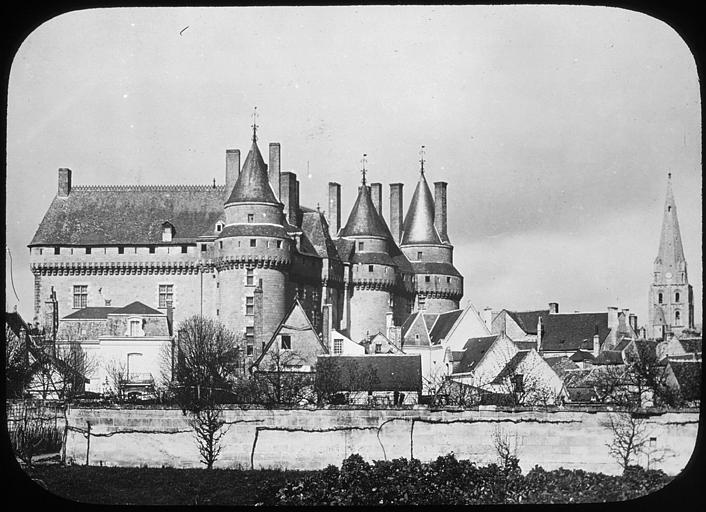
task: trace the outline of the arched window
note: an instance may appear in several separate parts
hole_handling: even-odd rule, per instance
[[[658,293],[658,303],[661,304],[663,303],[663,295],[660,291],[660,293]]]
[[[675,294],[675,302],[680,302],[680,293],[677,291]]]
[[[675,323],[676,325],[680,325],[680,319],[681,316],[679,311],[676,311],[675,314]]]

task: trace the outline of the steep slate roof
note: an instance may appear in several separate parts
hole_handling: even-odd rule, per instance
[[[427,331],[430,331],[433,326],[435,321],[438,319],[439,315],[437,312],[436,314],[430,313],[422,313],[423,319],[424,320]]]
[[[236,202],[256,202],[279,203],[270,185],[267,168],[256,142],[254,140],[249,151],[237,180],[226,204]]]
[[[106,320],[108,315],[121,308],[117,307],[87,307],[78,310],[64,317],[63,320]]]
[[[313,248],[320,257],[340,260],[336,247],[329,234],[329,227],[324,215],[320,212],[302,208],[302,224],[301,229],[311,243]]]
[[[598,334],[601,341],[605,340],[610,331],[608,327],[608,312],[603,313],[567,313],[550,314],[543,317],[543,334],[541,342],[541,349],[547,351],[575,351],[579,349],[591,350],[593,346],[593,337],[598,326]]]
[[[421,391],[422,387],[421,368],[421,359],[420,355],[383,354],[379,355],[349,356],[330,355],[326,356],[318,356],[318,361],[327,358],[332,365],[330,377],[333,381],[329,384],[334,389],[344,391]],[[361,375],[372,375],[372,379],[351,377]]]
[[[683,348],[685,352],[690,353],[698,353],[702,352],[702,338],[684,338],[678,339],[678,343],[679,342]]]
[[[568,371],[578,369],[579,367],[576,363],[569,358],[565,356],[559,356],[555,357],[548,357],[544,358],[547,363],[560,377],[563,377]]]
[[[165,315],[165,313],[156,309],[150,307],[138,301],[136,301],[121,308],[118,308],[110,313],[108,314],[124,314],[147,315]]]
[[[625,363],[623,356],[621,351],[611,350],[605,350],[600,352],[597,358],[595,358],[594,363],[598,365],[620,365]]]
[[[423,170],[422,171],[410,203],[403,225],[403,233],[401,238],[400,245],[426,244],[443,244],[434,223],[435,213],[433,197],[426,181]]]
[[[513,356],[507,363],[505,366],[491,382],[491,384],[502,384],[505,378],[513,375],[519,365],[526,359],[530,352],[531,351],[520,351]]]
[[[346,223],[340,232],[339,237],[356,236],[376,236],[385,238],[389,238],[390,233],[384,221],[380,216],[374,206],[370,194],[370,188],[366,185],[361,185],[356,200]]]
[[[464,346],[465,351],[457,369],[454,370],[454,373],[465,373],[473,371],[480,360],[491,347],[502,335],[493,335],[477,338],[470,338]]]
[[[172,186],[74,186],[67,197],[55,197],[40,224],[29,246],[42,245],[116,245],[169,244],[162,241],[162,224],[168,221],[174,226],[176,233],[171,245],[192,241],[205,233],[213,233],[217,221],[223,213],[223,186],[195,186],[178,185]]]
[[[350,261],[351,256],[354,246],[354,241],[342,238],[338,238],[334,240],[334,244],[341,260],[346,262]]]
[[[526,334],[537,334],[537,328],[538,320],[541,316],[543,323],[545,316],[549,315],[549,310],[524,311],[513,311],[505,310],[509,315]]]
[[[439,314],[429,334],[431,343],[434,344],[438,344],[440,340],[446,337],[453,326],[463,312],[462,308]]]
[[[700,399],[701,391],[700,393],[702,374],[702,361],[685,361],[671,360],[669,364],[676,380],[683,398],[688,401],[691,401]]]

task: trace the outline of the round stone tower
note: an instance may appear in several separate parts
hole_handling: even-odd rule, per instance
[[[348,274],[344,276],[344,313],[343,324],[348,325],[348,334],[351,339],[357,342],[369,335],[374,335],[380,332],[386,335],[386,313],[393,311],[398,277],[397,266],[390,254],[391,237],[386,225],[373,205],[369,187],[363,178],[362,184],[359,188],[358,195],[347,222],[340,232],[338,237],[347,241],[350,246]]]
[[[216,241],[215,248],[219,311],[219,319],[237,333],[245,336],[249,354],[257,358],[264,342],[268,340],[287,311],[285,290],[290,262],[291,239],[283,226],[284,221],[283,204],[278,201],[269,183],[268,171],[253,135],[253,142],[233,189],[225,203],[225,224]],[[262,301],[258,300],[255,292],[261,283]]]
[[[446,233],[446,183],[437,183],[437,206],[440,210],[436,216],[434,200],[426,180],[424,170],[424,160],[422,159],[420,176],[404,221],[400,247],[412,266],[415,277],[415,310],[423,310],[430,313],[441,313],[457,309],[463,294],[463,277],[453,265],[453,247],[449,242]],[[443,225],[435,226],[435,219]]]

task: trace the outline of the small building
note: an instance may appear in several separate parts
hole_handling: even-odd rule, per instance
[[[677,360],[669,360],[666,366],[664,376],[665,382],[669,389],[678,397],[679,401],[683,401],[686,405],[699,408],[701,395],[702,361]]]
[[[365,339],[361,344],[364,348],[366,354],[404,354],[403,350],[382,333],[380,332]]]
[[[335,329],[333,329],[330,334],[330,338],[329,353],[335,355],[364,355],[366,351],[364,346],[355,342]]]
[[[393,405],[412,404],[418,403],[422,388],[421,359],[419,355],[390,354],[378,354],[376,355],[352,356],[319,355],[317,364],[316,387],[319,392],[331,395],[340,393],[346,396],[348,403]]]

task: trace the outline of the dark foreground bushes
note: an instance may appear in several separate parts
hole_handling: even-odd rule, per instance
[[[403,458],[390,461],[376,461],[371,465],[355,453],[343,461],[341,469],[332,466],[296,482],[289,482],[278,492],[277,503],[281,505],[372,505],[405,504],[422,505],[445,504],[556,503],[577,503],[619,501],[635,498],[654,492],[673,479],[657,469],[648,471],[636,466],[628,468],[621,477],[576,470],[560,469],[548,472],[537,466],[526,475],[522,474],[515,458],[503,467],[494,464],[478,466],[468,460],[457,460],[453,454],[441,457],[430,463],[422,463],[416,459],[408,460]]]

